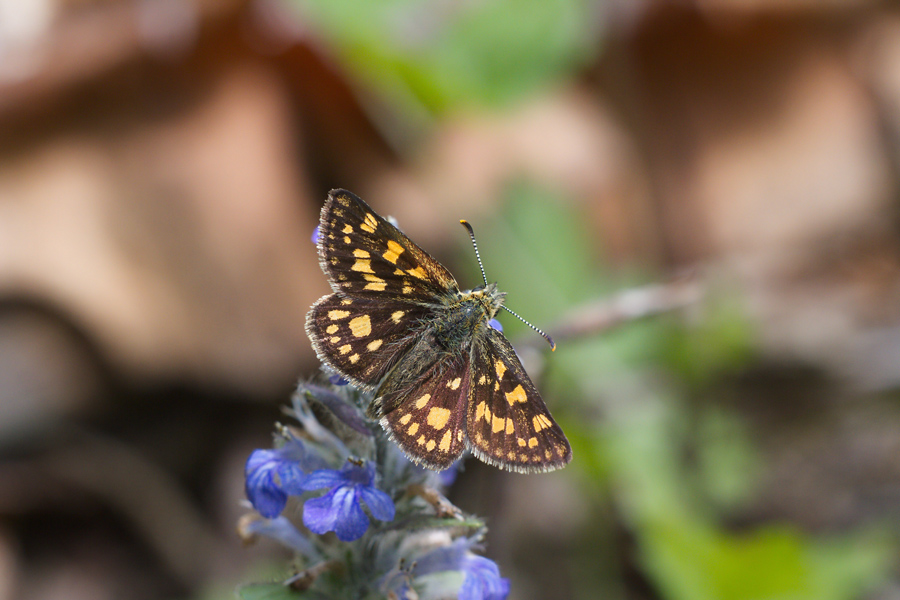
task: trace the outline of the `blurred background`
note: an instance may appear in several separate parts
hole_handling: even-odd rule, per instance
[[[237,584],[291,574],[273,544],[244,548],[234,532],[243,496],[243,463],[252,449],[265,446],[296,381],[318,370],[302,325],[309,306],[328,289],[309,238],[329,188],[354,190],[452,269],[464,288],[481,282],[461,217],[475,225],[489,280],[498,281],[510,307],[558,338],[557,353],[512,318],[502,322],[574,448],[574,461],[560,473],[521,477],[470,460],[449,495],[456,505],[489,518],[488,554],[512,581],[511,598],[677,600],[898,599],[900,590],[900,10],[885,0],[741,0],[0,0],[0,600],[228,599]]]

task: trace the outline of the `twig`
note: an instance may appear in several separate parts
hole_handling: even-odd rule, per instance
[[[407,488],[407,494],[411,496],[418,496],[422,498],[433,507],[438,517],[443,518],[451,517],[459,519],[463,518],[460,510],[435,489],[416,484],[412,485]]]
[[[603,333],[623,323],[650,316],[681,309],[694,305],[702,299],[704,292],[703,286],[693,276],[661,284],[653,284],[622,291],[609,298],[575,309],[567,314],[555,327],[550,328],[553,338],[559,341],[575,339]]]
[[[343,568],[343,564],[336,560],[327,560],[319,563],[293,576],[285,581],[284,585],[289,587],[293,590],[302,592],[308,590],[319,576],[327,572],[337,570]]]

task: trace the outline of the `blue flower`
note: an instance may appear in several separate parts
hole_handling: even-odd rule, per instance
[[[500,576],[498,567],[492,560],[473,554],[472,549],[477,543],[475,539],[460,537],[447,545],[439,547],[417,557],[411,557],[415,565],[413,572],[416,578],[440,572],[461,571],[463,575],[463,581],[458,590],[458,599],[463,600],[504,600],[510,592],[509,580]],[[393,592],[400,598],[399,590],[406,580],[401,570],[385,579],[385,589]]]
[[[443,471],[438,472],[438,480],[444,488],[449,488],[455,481],[458,475],[459,469],[465,458],[460,458]]]
[[[334,385],[341,386],[345,386],[349,384],[349,381],[337,374],[332,374],[334,375],[329,376],[329,381]]]
[[[303,521],[307,528],[320,535],[333,530],[341,541],[351,541],[361,538],[368,528],[369,520],[362,508],[361,501],[365,501],[373,517],[382,521],[394,520],[395,512],[394,504],[388,495],[374,486],[375,463],[369,462],[362,466],[347,462],[341,470],[323,469],[311,473],[302,484],[303,489],[309,491],[330,487],[330,492],[321,497],[307,500],[304,506]]]
[[[276,518],[284,508],[288,495],[300,495],[303,491],[301,485],[307,477],[306,472],[322,465],[320,461],[309,453],[300,440],[291,437],[282,447],[272,450],[267,449],[255,450],[248,459],[245,468],[245,492],[252,505],[264,518]]]
[[[509,594],[510,588],[509,580],[500,576],[498,567],[492,560],[469,553],[463,560],[464,580],[458,595],[459,600],[505,600]]]

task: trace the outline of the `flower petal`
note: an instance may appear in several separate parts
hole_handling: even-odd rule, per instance
[[[321,469],[313,472],[305,479],[301,486],[304,491],[312,491],[324,488],[332,488],[346,483],[346,477],[343,472],[331,469]]]
[[[321,497],[309,499],[304,503],[303,512],[303,522],[305,526],[313,532],[321,535],[330,531],[334,530],[334,525],[338,512],[334,505],[334,498],[336,493],[339,488],[335,488],[328,493]]]
[[[306,474],[302,469],[300,465],[294,462],[285,461],[278,466],[277,471],[281,484],[282,490],[289,495],[301,495],[304,491],[303,484],[307,478]]]
[[[280,488],[262,483],[256,479],[248,479],[246,483],[245,490],[247,497],[255,509],[264,517],[269,518],[273,518],[278,516],[284,508],[287,500],[287,496]]]
[[[465,565],[464,569],[465,577],[458,596],[459,600],[505,600],[510,590],[509,579],[499,577],[499,569],[494,562],[481,556],[471,555],[465,559]]]
[[[356,485],[370,486],[373,484],[376,470],[374,462],[369,461],[361,465],[348,461],[342,467],[341,472],[345,482]]]
[[[280,486],[280,482],[276,480],[275,475],[280,463],[276,452],[269,450],[256,450],[249,456],[245,469],[245,492],[253,507],[263,516],[267,518],[273,518],[279,515],[286,504],[287,496]]]
[[[461,570],[466,558],[471,555],[470,550],[475,543],[474,539],[459,537],[449,545],[440,546],[416,558],[417,567],[415,571],[417,575],[425,575],[442,571],[456,571]]]
[[[277,451],[285,461],[289,461],[297,464],[304,473],[308,473],[318,469],[327,468],[328,464],[315,450],[296,437],[291,433],[283,445],[279,447]]]
[[[253,451],[248,458],[245,467],[245,475],[249,477],[251,473],[260,469],[278,460],[278,455],[275,450],[265,449],[259,449]]]
[[[349,385],[349,381],[345,379],[339,375],[331,375],[328,381],[334,385],[341,386]]]
[[[353,541],[363,536],[368,528],[369,520],[361,506],[357,492],[354,488],[347,486],[337,489],[340,491],[336,495],[336,503],[340,500],[339,513],[335,523],[335,532],[338,538],[343,541]]]
[[[384,492],[374,487],[368,486],[361,486],[358,488],[359,494],[368,507],[373,517],[382,521],[390,521],[394,519],[395,515],[395,506],[390,496]]]
[[[338,486],[322,497],[308,500],[304,505],[303,522],[313,533],[322,534],[333,530],[341,541],[354,541],[363,535],[368,527],[369,521],[359,504],[354,486]]]
[[[438,480],[443,487],[448,488],[454,483],[456,479],[464,459],[462,458],[454,462],[445,470],[438,472]]]

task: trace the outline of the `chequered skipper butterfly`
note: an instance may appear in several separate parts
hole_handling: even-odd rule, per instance
[[[447,469],[467,447],[482,461],[512,471],[528,473],[559,469],[571,461],[571,447],[524,369],[509,341],[488,323],[502,307],[505,295],[493,283],[462,292],[452,275],[443,266],[355,195],[345,190],[331,190],[321,213],[318,240],[319,261],[334,292],[317,301],[307,315],[306,329],[319,359],[358,387],[375,390],[375,397],[368,409],[369,416],[378,421],[412,461],[435,470]]]

